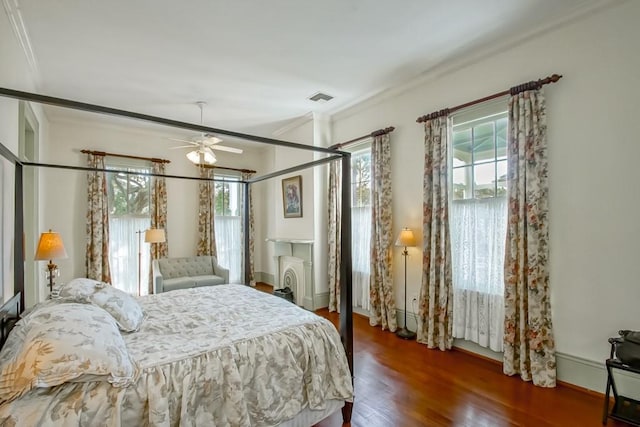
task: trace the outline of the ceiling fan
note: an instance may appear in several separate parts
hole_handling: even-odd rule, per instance
[[[172,147],[172,149],[187,148],[194,149],[185,155],[191,162],[197,165],[213,165],[217,160],[214,150],[224,151],[238,154],[242,154],[244,150],[240,149],[221,145],[218,144],[223,140],[213,135],[207,133],[203,133],[196,138],[189,140],[170,138],[168,139],[189,144],[187,145]],[[200,109],[200,124],[203,125],[203,109],[207,102],[199,101],[195,103]]]

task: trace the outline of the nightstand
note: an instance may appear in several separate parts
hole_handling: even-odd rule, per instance
[[[606,425],[609,418],[625,422],[634,426],[640,426],[640,401],[630,397],[619,394],[613,373],[615,369],[638,374],[640,380],[640,368],[628,366],[616,358],[616,346],[623,342],[622,338],[609,338],[609,342],[611,346],[610,358],[606,360],[607,380],[602,423]],[[614,403],[609,413],[610,401],[610,392],[613,391]]]

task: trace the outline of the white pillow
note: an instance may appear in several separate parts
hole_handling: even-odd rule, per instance
[[[61,285],[52,297],[59,298],[69,301],[94,304],[102,308],[114,317],[122,331],[128,332],[137,331],[141,325],[144,318],[144,314],[142,308],[133,296],[108,284],[87,278],[76,278],[65,284]]]
[[[0,353],[0,402],[11,400],[20,396],[34,388],[52,387],[67,382],[107,381],[117,387],[128,386],[134,379],[138,370],[129,355],[125,343],[114,319],[104,310],[91,304],[65,303],[46,306],[36,310],[14,328],[5,346]]]

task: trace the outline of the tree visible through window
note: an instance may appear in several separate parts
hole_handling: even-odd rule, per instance
[[[150,208],[150,200],[149,177],[142,175],[134,175],[122,173],[110,173],[108,179],[109,214],[113,216],[149,216]],[[133,169],[129,168],[128,172],[149,172],[149,169]]]
[[[362,207],[371,205],[371,185],[370,181],[371,173],[371,158],[370,151],[368,150],[364,152],[354,153],[352,156],[351,168],[352,174],[352,199],[353,197],[352,207]]]
[[[215,182],[215,215],[226,216],[232,215],[232,209],[230,205],[231,199],[230,201],[231,191],[230,186],[238,186],[234,183],[224,182]]]

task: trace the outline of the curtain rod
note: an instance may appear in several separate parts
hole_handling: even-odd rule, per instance
[[[85,154],[91,154],[101,156],[107,156],[125,158],[143,160],[159,163],[170,163],[170,161],[168,160],[156,158],[151,158],[138,156],[119,154],[111,153],[100,151],[88,150],[84,149],[80,151]],[[241,169],[229,167],[220,166],[200,165],[195,165],[199,167],[210,168],[215,168],[229,170],[237,171],[245,173],[256,173],[256,171],[247,169]]]
[[[124,158],[142,160],[149,161],[157,163],[170,163],[170,161],[168,160],[157,158],[153,158],[137,156],[120,154],[111,153],[100,151],[96,151],[83,149],[80,153],[87,154],[91,154],[99,156],[107,156]]]
[[[208,169],[222,169],[236,171],[243,173],[249,173],[254,174],[257,172],[254,170],[237,168],[220,166],[210,165],[195,165],[196,167],[200,167]]]
[[[339,149],[347,145],[369,138],[374,138],[394,131],[396,129],[392,126],[374,131],[369,134],[347,141],[330,146],[329,149]]]
[[[554,74],[545,78],[515,86],[507,90],[500,92],[450,108],[434,112],[430,114],[421,116],[416,119],[417,124],[446,115],[461,109],[507,95],[514,95],[527,90],[538,89],[544,85],[557,82],[563,75]]]

